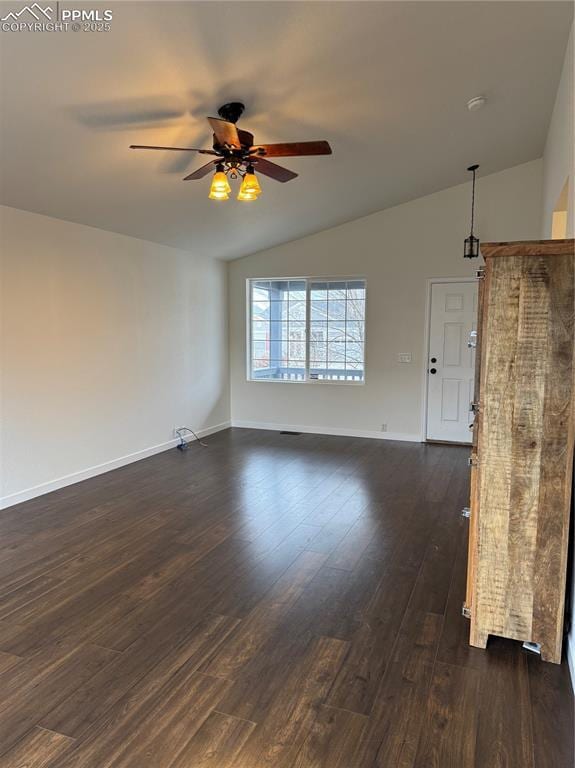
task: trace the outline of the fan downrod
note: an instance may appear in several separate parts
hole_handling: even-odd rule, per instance
[[[245,105],[240,102],[231,102],[223,105],[218,109],[218,115],[223,119],[234,124],[238,121],[245,109]]]

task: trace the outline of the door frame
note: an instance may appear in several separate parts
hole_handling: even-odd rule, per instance
[[[431,313],[432,290],[433,284],[450,283],[476,283],[478,279],[474,276],[465,276],[461,277],[448,277],[426,278],[426,296],[424,330],[424,364],[422,367],[422,402],[421,425],[421,442],[428,442],[427,433],[428,389],[428,365],[430,349]]]

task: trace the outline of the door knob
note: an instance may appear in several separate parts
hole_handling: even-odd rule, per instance
[[[431,359],[431,363],[435,363],[437,362],[437,358],[436,357],[432,357]]]
[[[436,374],[437,370],[436,368],[432,368],[428,371],[432,374]]]

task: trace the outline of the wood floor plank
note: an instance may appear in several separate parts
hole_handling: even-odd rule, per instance
[[[411,768],[415,758],[426,711],[427,698],[433,672],[433,667],[443,616],[427,613],[419,615],[411,628],[400,635],[390,663],[377,691],[368,726],[361,741],[357,747],[353,765],[363,765],[384,768],[394,767]]]
[[[481,681],[478,703],[479,714],[476,747],[476,765],[519,765],[525,768],[535,768],[530,695],[526,652],[521,652],[519,644],[497,638],[490,638],[490,653],[486,654],[486,660],[481,670]]]
[[[140,638],[125,655],[119,655],[108,665],[78,688],[68,697],[39,720],[39,725],[78,739],[124,695],[142,680],[159,674],[167,676],[181,660],[188,661],[189,657],[202,648],[205,656],[219,645],[236,626],[238,621],[217,616],[209,616],[199,621],[190,620],[183,608],[166,616],[162,622]],[[200,652],[197,657],[198,665],[203,658]]]
[[[27,731],[35,725],[52,706],[56,705],[108,664],[116,656],[112,651],[94,646],[86,645],[78,648],[52,667],[49,673],[44,673],[39,680],[33,679],[24,687],[15,691],[4,699],[1,705],[0,720],[0,750],[4,752],[11,748]]]
[[[169,768],[231,768],[236,758],[256,726],[254,723],[229,716],[216,711],[212,712],[196,732],[183,750]]]
[[[240,765],[258,766],[272,765],[276,768],[291,768],[315,721],[317,709],[323,702],[348,649],[347,642],[328,638],[318,638],[310,645],[302,662],[296,666],[274,698],[270,701],[265,717],[259,721],[257,727],[239,754],[238,761]],[[224,699],[217,708],[224,713],[234,714],[225,710],[229,703]]]
[[[574,729],[573,714],[572,709],[566,704],[573,695],[569,672],[565,664],[559,666],[544,662],[537,656],[531,655],[527,657],[532,718],[532,726],[534,749],[534,760],[536,768],[554,768],[575,763],[575,756],[571,741]]]
[[[56,760],[60,758],[74,741],[65,736],[39,728],[33,728],[0,759],[0,768],[46,768],[50,764],[54,765]]]
[[[333,706],[368,715],[372,709],[379,685],[389,661],[389,655],[397,637],[417,576],[415,569],[393,568],[385,573],[383,579],[385,586],[378,588],[377,599],[370,604],[369,614],[352,636],[350,650],[344,662],[328,698],[328,703]]]
[[[321,768],[329,766],[329,768],[351,768],[357,743],[360,741],[368,721],[367,717],[358,714],[321,705],[316,719],[311,730],[293,764],[293,768]]]
[[[197,673],[197,669],[210,652],[214,644],[222,640],[230,630],[230,620],[223,617],[215,617],[202,630],[174,648],[140,680],[110,706],[106,706],[74,746],[59,768],[76,768],[80,765],[104,766],[116,758],[127,759],[126,744],[136,739],[144,722],[153,721],[160,706],[169,699],[175,707],[190,705],[187,699],[194,690],[203,691],[207,696],[211,696],[210,691],[215,691],[214,700],[204,711],[206,717],[229,685],[228,681],[221,680],[222,685],[216,684],[217,679]],[[182,695],[178,700],[177,691]]]
[[[200,729],[220,700],[226,689],[232,684],[228,681],[193,672],[189,677],[180,675],[158,700],[148,715],[140,716],[136,725],[127,722],[120,742],[113,751],[114,757],[113,762],[114,768],[156,768],[163,764],[168,766],[177,759],[195,733]],[[108,743],[104,751],[105,759],[109,761],[110,752]]]
[[[325,562],[325,556],[317,553],[304,551],[296,559],[253,610],[242,620],[240,625],[200,669],[203,673],[234,679],[238,670],[246,664],[261,648],[273,633],[284,617]]]
[[[557,668],[523,652],[518,643],[492,638],[486,651],[468,648],[468,622],[460,615],[465,583],[467,522],[459,516],[469,497],[466,448],[304,434],[297,436],[233,428],[208,437],[206,449],[194,442],[186,453],[169,451],[0,512],[0,765],[12,768],[201,768],[485,768],[557,768],[570,765],[573,752],[573,700],[566,663]]]
[[[17,664],[22,661],[22,657],[17,656],[10,654],[0,652],[0,688],[2,684],[2,673],[10,669]]]
[[[477,703],[480,683],[480,673],[476,670],[463,668],[438,662],[435,666],[427,706],[427,712],[413,768],[482,768],[476,763],[475,755],[478,721]]]

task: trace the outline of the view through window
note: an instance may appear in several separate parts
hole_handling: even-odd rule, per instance
[[[365,318],[366,284],[364,279],[328,280],[301,278],[276,280],[253,280],[249,281],[250,319],[248,332],[249,364],[249,378],[256,380],[288,380],[292,381],[325,380],[360,383],[365,379]]]

